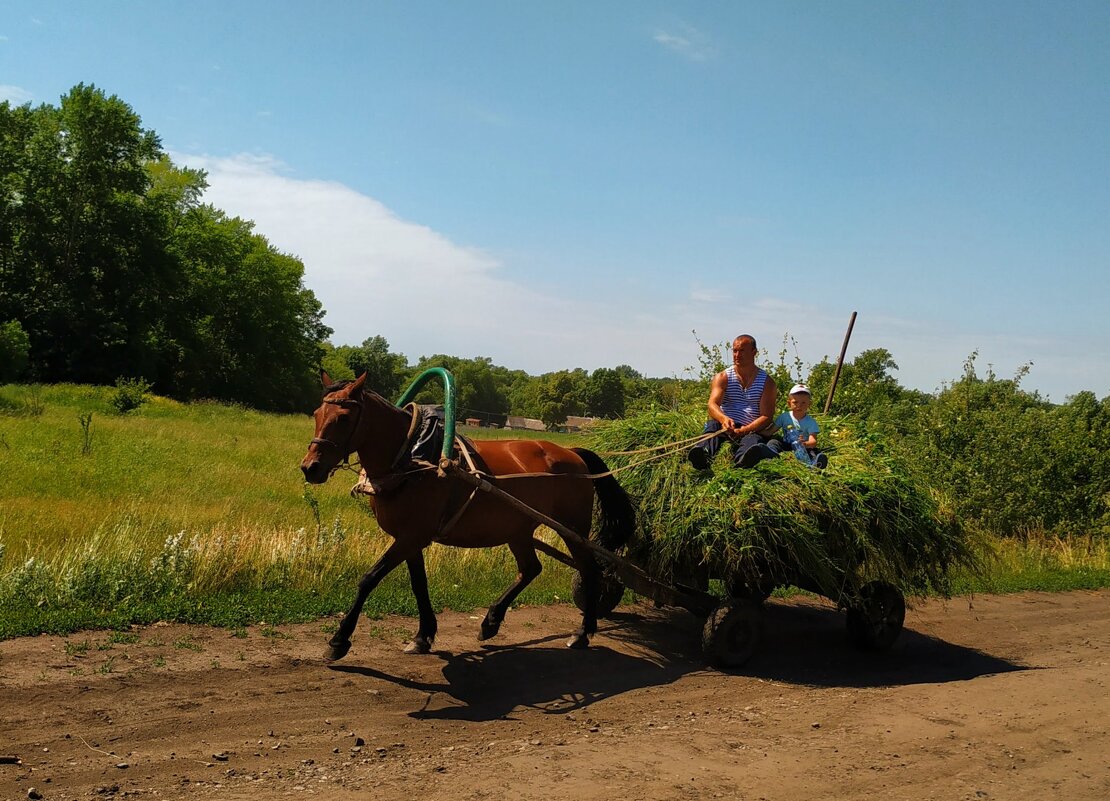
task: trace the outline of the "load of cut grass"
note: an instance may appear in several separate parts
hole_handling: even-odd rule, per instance
[[[616,475],[638,506],[638,532],[627,551],[633,559],[662,579],[694,584],[707,577],[722,579],[731,593],[762,597],[775,587],[793,585],[817,592],[839,602],[850,602],[868,581],[888,581],[908,595],[949,594],[948,572],[956,568],[971,574],[980,572],[980,550],[941,498],[916,483],[880,438],[866,432],[860,424],[839,417],[822,420],[821,446],[829,456],[829,466],[821,472],[800,463],[790,452],[749,469],[731,468],[731,445],[720,449],[709,473],[696,472],[687,461],[685,448],[655,461],[643,461],[651,454],[612,455],[680,441],[700,434],[704,420],[704,408],[679,412],[653,411],[606,425],[595,433],[589,446],[604,455],[613,470],[641,461]]]

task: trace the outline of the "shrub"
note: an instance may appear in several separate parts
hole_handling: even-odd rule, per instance
[[[0,382],[9,382],[18,379],[27,368],[29,361],[30,340],[18,320],[0,324]]]
[[[121,377],[117,379],[114,390],[109,397],[109,404],[120,414],[126,414],[142,406],[148,399],[148,395],[152,385],[141,378],[127,379]]]

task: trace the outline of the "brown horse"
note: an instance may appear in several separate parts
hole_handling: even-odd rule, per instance
[[[308,483],[324,483],[342,461],[355,451],[368,479],[381,488],[370,499],[379,527],[395,540],[380,559],[359,581],[357,597],[330,642],[324,658],[335,661],[348,653],[352,633],[367,597],[385,576],[402,562],[406,562],[419,611],[419,630],[406,651],[428,653],[438,628],[429,597],[423,551],[432,542],[470,548],[508,545],[520,568],[515,582],[490,606],[480,628],[479,640],[495,636],[512,601],[542,570],[531,539],[538,522],[487,493],[475,494],[458,478],[428,470],[414,472],[406,460],[412,416],[365,386],[365,374],[355,381],[334,383],[322,372],[325,394],[315,414],[315,435],[300,466]],[[583,448],[568,449],[547,441],[502,440],[472,442],[478,467],[489,475],[540,474],[491,481],[530,507],[550,517],[585,538],[589,536],[595,490],[600,503],[601,523],[596,542],[613,550],[623,544],[632,532],[635,516],[627,495],[612,475],[590,480],[588,474],[608,472],[599,456]],[[581,574],[585,598],[582,624],[567,644],[573,648],[585,648],[596,629],[596,608],[600,571],[588,549],[563,538]]]

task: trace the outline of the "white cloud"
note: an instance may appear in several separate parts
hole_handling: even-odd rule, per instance
[[[376,334],[384,335],[394,349],[413,359],[438,352],[462,356],[491,355],[495,362],[534,373],[577,366],[591,368],[627,363],[645,371],[668,373],[694,352],[687,322],[677,327],[682,336],[666,336],[671,322],[652,310],[623,308],[619,297],[602,303],[581,299],[582,287],[571,288],[565,297],[543,295],[511,277],[511,270],[485,250],[455,243],[424,225],[401,219],[382,203],[338,183],[289,177],[277,161],[249,155],[227,158],[174,154],[174,161],[207,170],[210,187],[204,199],[233,215],[252,220],[273,245],[300,258],[306,266],[306,283],[323,303],[336,343],[356,343]]]
[[[20,87],[9,85],[0,85],[0,102],[7,101],[14,105],[21,105],[30,101],[34,98],[32,93]]]
[[[411,360],[435,353],[491,357],[495,363],[534,374],[573,367],[593,368],[626,364],[654,377],[678,374],[696,361],[697,350],[692,331],[707,345],[717,345],[744,331],[756,335],[762,349],[777,361],[785,331],[798,341],[798,353],[806,364],[838,355],[851,309],[830,306],[820,297],[784,298],[734,290],[726,297],[711,286],[689,284],[689,269],[675,270],[673,292],[657,278],[657,295],[671,300],[645,301],[625,291],[627,275],[600,274],[588,285],[570,285],[558,295],[534,290],[513,266],[485,249],[458,244],[425,225],[400,218],[383,203],[339,183],[291,177],[284,165],[270,158],[242,155],[229,158],[173,154],[173,161],[208,170],[210,188],[204,199],[233,215],[251,219],[273,245],[300,258],[306,266],[305,283],[323,303],[335,343],[355,343],[379,333]],[[863,303],[847,355],[849,359],[866,348],[887,347],[901,367],[896,375],[904,385],[929,391],[958,376],[965,357],[978,347],[980,368],[992,363],[1000,377],[1008,377],[1027,360],[1036,363],[1024,386],[1050,392],[1054,401],[1085,386],[1104,396],[1110,387],[1091,386],[1091,376],[1109,375],[1108,358],[1066,348],[1055,339],[1005,336],[970,326],[958,331],[900,317],[897,310]],[[792,364],[795,350],[788,344],[786,362]]]
[[[692,26],[680,24],[681,32],[677,33],[661,30],[654,33],[653,40],[664,47],[694,61],[705,61],[715,56],[716,51],[707,36]]]

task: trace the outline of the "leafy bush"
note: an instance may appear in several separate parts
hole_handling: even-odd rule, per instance
[[[29,362],[30,339],[19,322],[14,320],[0,325],[0,382],[12,381],[20,377],[27,367]]]
[[[960,517],[1000,536],[1021,536],[1038,529],[1063,536],[1110,530],[1110,456],[1105,447],[1110,438],[1110,397],[1099,403],[1091,392],[1080,393],[1062,405],[1054,405],[1020,387],[1025,367],[1012,379],[1000,379],[990,370],[984,378],[976,375],[974,353],[966,362],[964,375],[922,406],[895,442],[910,457],[918,477],[949,494]],[[872,419],[872,423],[888,430],[891,425]]]
[[[114,391],[109,395],[109,404],[120,414],[125,414],[137,409],[147,402],[152,385],[141,378],[128,379],[122,377],[117,379]]]

